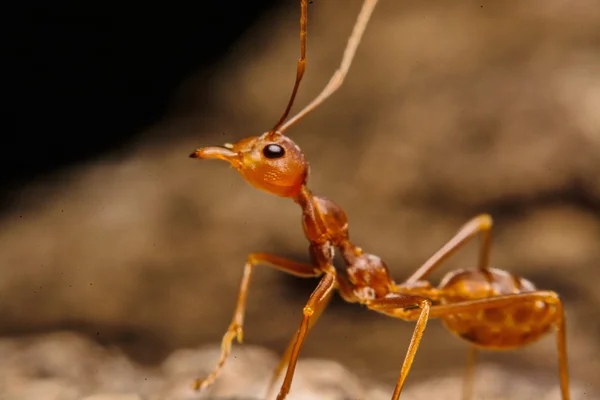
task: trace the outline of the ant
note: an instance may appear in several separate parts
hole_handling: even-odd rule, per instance
[[[255,266],[265,264],[289,274],[301,277],[320,277],[320,281],[305,305],[300,326],[286,350],[271,379],[269,395],[287,364],[287,370],[277,400],[284,400],[289,393],[302,344],[337,289],[344,301],[361,304],[372,310],[407,321],[417,321],[391,400],[398,400],[414,359],[429,318],[441,318],[448,330],[470,343],[470,350],[464,392],[465,399],[472,396],[473,367],[478,349],[503,350],[518,348],[535,341],[553,328],[557,331],[558,360],[562,400],[569,400],[569,388],[564,310],[558,295],[551,291],[537,290],[530,281],[502,270],[490,267],[492,218],[486,214],[479,215],[468,222],[412,275],[401,283],[395,283],[384,260],[375,255],[367,253],[350,241],[347,216],[341,206],[326,198],[314,195],[307,187],[309,164],[299,147],[284,133],[328,98],[341,86],[351,64],[358,45],[378,0],[365,0],[345,49],[341,64],[321,93],[306,107],[286,122],[306,68],[307,0],[301,0],[300,36],[301,52],[291,97],[281,118],[271,130],[261,135],[243,139],[234,144],[197,149],[190,157],[204,159],[219,159],[228,162],[250,185],[274,195],[291,199],[301,207],[303,231],[307,239],[312,263],[305,264],[266,253],[252,253],[247,258],[233,319],[222,340],[221,355],[216,367],[205,380],[195,380],[194,389],[199,390],[212,385],[229,356],[233,339],[242,342],[246,300],[251,276]],[[425,278],[461,247],[478,234],[482,237],[477,267],[450,272],[444,278],[436,288]],[[338,271],[333,264],[335,250],[340,252],[345,264],[345,271]]]

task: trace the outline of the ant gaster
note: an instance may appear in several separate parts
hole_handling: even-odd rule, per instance
[[[489,266],[492,220],[488,215],[479,215],[468,222],[444,245],[411,276],[402,283],[395,283],[383,259],[365,252],[350,241],[347,216],[341,207],[332,201],[314,194],[306,187],[309,167],[303,152],[284,132],[313,110],[342,85],[377,0],[365,0],[344,53],[341,64],[324,89],[310,104],[286,122],[306,67],[307,1],[301,0],[300,37],[301,51],[296,78],[291,97],[281,118],[271,130],[259,136],[246,138],[226,146],[201,148],[192,153],[191,158],[224,160],[237,170],[249,184],[268,193],[291,199],[301,207],[304,233],[309,242],[310,264],[304,264],[266,253],[252,253],[247,258],[233,319],[223,338],[220,360],[207,379],[195,381],[195,390],[205,388],[213,383],[230,353],[233,340],[242,342],[245,305],[252,272],[256,265],[264,264],[298,277],[322,277],[304,307],[302,321],[273,375],[269,389],[270,393],[285,367],[287,371],[277,398],[283,400],[290,390],[296,365],[302,345],[308,333],[326,307],[336,289],[345,301],[364,305],[368,308],[395,318],[417,322],[391,400],[399,399],[429,318],[441,318],[446,327],[471,345],[464,396],[469,399],[472,395],[472,372],[477,349],[502,350],[518,348],[536,340],[554,327],[557,332],[559,370],[562,399],[569,400],[569,390],[564,312],[560,299],[555,292],[537,290],[530,281]],[[437,288],[424,279],[445,260],[477,234],[482,236],[478,267],[448,273]],[[340,252],[346,266],[345,273],[338,273],[333,264],[335,250]]]

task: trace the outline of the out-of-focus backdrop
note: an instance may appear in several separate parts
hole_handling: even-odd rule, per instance
[[[187,155],[197,147],[230,142],[268,130],[281,115],[292,86],[298,54],[298,1],[277,1],[264,10],[236,10],[233,4],[214,16],[203,9],[170,11],[153,17],[119,21],[94,10],[68,10],[54,20],[28,10],[27,21],[45,26],[28,42],[14,32],[16,63],[22,81],[13,81],[15,97],[4,130],[15,138],[7,148],[2,211],[0,228],[0,362],[3,390],[21,397],[35,381],[39,390],[72,398],[103,390],[151,396],[170,384],[155,379],[178,360],[190,370],[215,355],[182,356],[184,349],[209,348],[219,342],[230,320],[245,259],[249,252],[264,251],[307,261],[307,249],[296,204],[253,189],[223,163],[191,161]],[[600,4],[596,0],[462,1],[380,1],[342,90],[288,133],[303,149],[311,163],[310,187],[335,200],[347,210],[353,241],[386,260],[398,282],[409,275],[469,218],[486,211],[495,217],[493,264],[530,279],[541,288],[557,291],[565,302],[574,397],[595,399],[600,390],[597,373],[600,363],[600,87]],[[303,347],[302,357],[334,360],[355,376],[386,386],[394,384],[414,326],[334,300]],[[245,343],[281,353],[299,325],[302,307],[316,283],[262,268],[254,275],[247,309]],[[496,398],[558,398],[555,339],[553,335],[520,351],[482,354],[481,391],[491,390],[490,380],[502,381]],[[295,109],[311,100],[324,86],[337,65],[362,1],[318,0],[309,5],[308,67]],[[467,347],[435,321],[429,324],[406,388],[423,384],[421,398],[457,398]],[[450,269],[475,265],[476,243],[472,244],[431,277],[436,282]],[[232,358],[228,366],[240,376],[256,372],[263,349],[257,349],[243,369],[244,357]],[[116,351],[126,368],[106,367],[106,376],[99,379],[95,359]],[[300,379],[299,387],[336,367],[325,364]],[[75,43],[66,56],[50,51],[53,42]],[[95,42],[78,36],[77,23],[86,32],[100,29]],[[26,57],[38,45],[50,54]],[[109,81],[109,72],[119,71],[119,80]]]

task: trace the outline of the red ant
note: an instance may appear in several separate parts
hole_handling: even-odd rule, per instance
[[[291,97],[281,118],[273,128],[260,136],[245,138],[235,144],[197,149],[190,157],[195,158],[224,160],[237,170],[249,184],[268,193],[291,199],[301,207],[304,233],[309,242],[310,264],[304,264],[266,253],[252,253],[247,258],[233,320],[223,338],[220,360],[211,374],[204,380],[196,380],[194,388],[199,391],[213,383],[230,353],[233,340],[242,342],[245,307],[250,278],[255,265],[265,264],[298,277],[322,277],[303,310],[302,322],[274,373],[269,388],[273,388],[286,364],[287,372],[277,398],[283,400],[290,390],[296,365],[302,345],[308,333],[326,307],[336,289],[345,301],[364,305],[368,308],[393,317],[417,322],[391,400],[399,399],[428,320],[439,317],[449,330],[471,344],[464,396],[468,398],[472,395],[472,373],[477,349],[506,350],[521,347],[538,339],[555,326],[557,333],[558,357],[562,400],[569,400],[569,389],[564,311],[561,300],[555,292],[538,290],[528,280],[489,266],[492,222],[490,215],[479,215],[468,222],[444,245],[411,276],[402,283],[396,283],[391,277],[387,266],[379,257],[365,252],[350,241],[347,216],[341,207],[329,199],[312,194],[306,185],[310,166],[301,150],[284,132],[312,111],[340,87],[346,75],[377,0],[365,0],[349,40],[340,66],[322,92],[305,108],[286,122],[306,67],[307,0],[301,0],[301,16],[300,23],[301,55],[297,67],[297,74]],[[478,267],[448,273],[437,288],[424,279],[477,233],[482,235]],[[340,274],[333,264],[335,250],[340,252],[346,266]]]

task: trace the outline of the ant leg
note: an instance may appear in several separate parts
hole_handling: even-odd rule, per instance
[[[273,374],[267,390],[267,399],[272,398],[272,393],[276,383],[277,382],[284,367],[289,361],[294,344],[298,336],[294,336],[290,342],[285,352]],[[358,302],[358,300],[352,292],[350,285],[344,277],[337,275],[337,288],[340,295],[345,301],[351,303]],[[315,312],[312,319],[310,321],[307,334],[310,331],[323,311],[329,303],[329,302],[333,293],[332,291],[329,296],[320,306]]]
[[[473,398],[474,388],[475,366],[479,353],[479,349],[471,345],[468,350],[466,367],[463,385],[463,392],[462,396],[463,400],[470,400]]]
[[[287,371],[283,383],[277,396],[277,400],[284,400],[290,390],[300,350],[307,335],[312,320],[317,318],[327,302],[332,293],[336,287],[336,271],[331,267],[325,274],[311,295],[306,305],[303,310],[303,318],[300,327],[295,336],[291,349]]]
[[[278,381],[285,366],[289,363],[295,343],[298,337],[298,331],[288,345],[279,363],[274,371],[268,386],[266,399],[271,399],[274,391],[275,385]],[[309,322],[307,330],[307,334],[309,333],[316,322],[331,300],[334,291],[330,291],[326,298],[321,302],[318,305],[315,309],[312,317]]]
[[[395,389],[392,396],[392,400],[398,400],[413,362],[429,318],[431,307],[432,309],[431,301],[422,297],[403,295],[394,295],[394,296],[381,299],[377,299],[366,302],[366,306],[371,309],[387,314],[391,310],[410,308],[418,313],[417,321],[401,370]]]
[[[556,304],[557,310],[557,320],[554,322],[557,330],[557,348],[558,354],[559,372],[561,384],[561,389],[563,400],[569,400],[570,395],[569,390],[569,382],[568,363],[566,341],[566,334],[565,315],[563,305],[558,296],[555,294],[557,300]]]
[[[513,294],[481,299],[464,301],[452,304],[436,305],[431,307],[430,318],[437,318],[453,314],[477,312],[481,310],[506,307],[521,303],[541,301],[556,308],[554,324],[557,332],[557,344],[558,362],[562,400],[570,400],[569,387],[568,360],[567,357],[565,316],[563,306],[559,297],[555,292],[549,291],[536,291],[525,293]],[[420,315],[414,310],[396,310],[395,312],[391,311],[385,311],[388,315],[406,320],[420,320]]]
[[[464,245],[478,233],[481,233],[482,237],[478,267],[481,269],[487,269],[489,264],[491,245],[491,231],[493,223],[492,217],[487,214],[481,214],[472,219],[462,226],[460,230],[445,244],[406,280],[405,283],[414,283],[428,276],[432,271]]]
[[[266,253],[252,253],[248,257],[245,265],[233,319],[229,327],[222,340],[220,358],[216,366],[210,374],[203,380],[197,379],[193,386],[195,390],[204,389],[212,384],[223,367],[231,351],[231,347],[234,337],[240,344],[243,339],[243,326],[247,294],[253,267],[259,264],[267,264],[283,272],[300,277],[318,277],[323,273],[313,265],[300,263]]]

